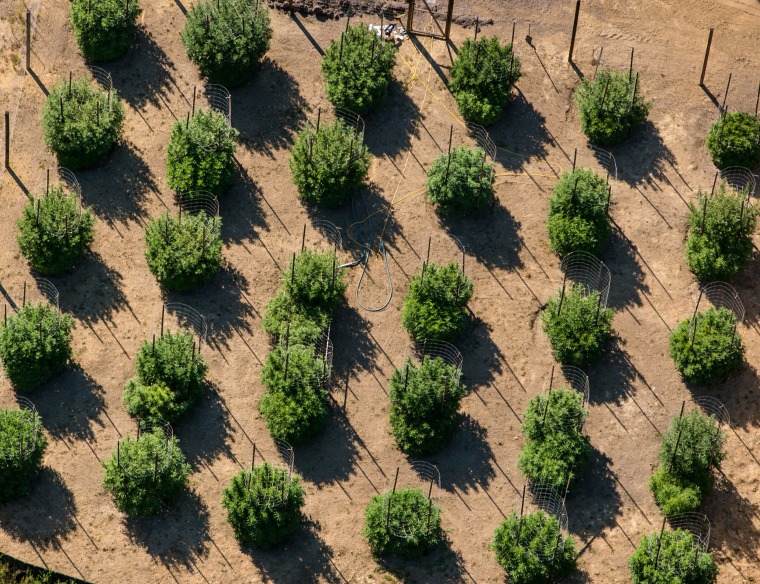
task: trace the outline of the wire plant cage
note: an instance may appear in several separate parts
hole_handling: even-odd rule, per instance
[[[611,282],[611,275],[607,266],[593,254],[585,251],[575,251],[568,254],[562,259],[560,267],[564,274],[562,288],[564,295],[567,280],[580,286],[583,296],[589,296],[595,293],[599,294],[600,303],[605,307],[607,307]]]
[[[288,382],[288,365],[290,354],[296,351],[307,350],[311,352],[311,356],[321,364],[320,372],[312,379],[292,377],[291,383],[304,385],[322,389],[327,387],[331,378],[333,369],[334,347],[330,335],[331,329],[330,325],[310,344],[291,342],[290,333],[290,323],[286,323],[285,333],[276,337],[275,344],[279,346],[285,357],[285,381]]]
[[[37,410],[34,404],[28,398],[21,396],[17,396],[18,409],[25,413],[25,417],[28,417],[33,423],[31,427],[24,433],[19,433],[18,438],[18,448],[14,447],[4,451],[0,451],[0,458],[7,460],[16,460],[23,461],[33,456],[37,448],[38,443],[43,437],[44,430],[41,419],[37,414]],[[0,410],[0,416],[6,415],[6,412]]]
[[[552,486],[546,484],[531,482],[523,493],[520,518],[521,523],[525,507],[526,491],[530,505],[536,510],[556,519],[559,529],[558,537],[549,541],[544,541],[542,545],[531,545],[529,551],[542,563],[551,562],[559,549],[564,543],[569,535],[569,522],[564,497],[557,492]]]
[[[207,191],[195,191],[177,195],[176,200],[179,211],[180,218],[184,215],[189,215],[196,216],[203,213],[209,218],[214,218],[219,216],[219,202],[216,196]]]
[[[411,346],[407,351],[405,355],[404,362],[407,358],[415,360],[420,363],[424,363],[426,359],[440,359],[450,366],[455,368],[457,373],[457,379],[461,374],[463,362],[463,356],[457,347],[452,344],[445,341],[430,339],[414,341]]]
[[[209,134],[206,130],[189,131],[189,137],[200,149],[209,152],[217,152],[223,149],[226,143],[231,137],[233,132],[231,123],[232,107],[231,95],[226,87],[216,84],[206,84],[200,93],[197,86],[193,86],[192,103],[187,112],[186,125],[189,129],[190,120],[196,113],[196,106],[200,106],[199,99],[203,100],[208,109],[223,116],[227,123],[222,127],[215,129],[214,134]]]
[[[421,257],[423,269],[433,263],[440,266],[452,263],[459,263],[462,273],[466,275],[467,264],[466,262],[467,250],[460,238],[452,235],[435,234],[428,237],[423,247],[426,251],[424,256]]]
[[[732,166],[719,171],[716,175],[713,186],[713,193],[719,176],[724,183],[732,190],[738,193],[745,193],[749,201],[756,191],[756,179],[752,171],[746,168],[737,166]]]
[[[496,160],[497,148],[494,142],[491,138],[487,130],[482,126],[473,122],[467,122],[466,125],[470,135],[474,139],[477,146],[482,149],[486,157],[486,160],[493,164]]]
[[[345,251],[344,248],[343,237],[341,228],[327,220],[315,220],[311,222],[311,230],[307,224],[304,225],[300,243],[301,253],[307,248],[322,252],[330,251],[339,256]]]
[[[33,325],[33,332],[29,335],[39,335],[40,341],[47,335],[57,332],[60,326],[61,318],[61,314],[59,302],[60,295],[57,289],[49,280],[42,278],[35,278],[35,282],[36,286],[28,286],[26,280],[23,282],[20,302],[15,301],[6,294],[6,303],[4,307],[3,324],[5,325],[7,321],[7,308],[10,304],[12,311],[16,312],[25,307],[27,303],[47,305],[55,311],[56,317],[51,324],[46,324],[41,320]]]
[[[706,395],[704,396],[696,396],[693,400],[698,407],[698,409],[708,416],[714,419],[719,427],[726,426],[730,426],[730,415],[725,405],[718,399],[713,396]]]
[[[690,341],[693,342],[701,319],[698,311],[703,299],[708,301],[715,309],[725,309],[731,312],[735,318],[732,341],[734,348],[738,348],[740,341],[737,334],[737,328],[739,324],[743,323],[745,314],[745,309],[736,289],[728,283],[719,281],[704,284],[699,290],[689,328],[690,336]]]
[[[580,408],[586,410],[590,395],[590,387],[588,375],[580,369],[574,366],[565,365],[558,368],[552,365],[544,409],[544,420],[547,420],[552,407],[552,392],[562,388],[576,392],[581,396]],[[580,418],[566,414],[561,417],[552,414],[552,421],[567,430],[576,429],[581,431],[586,417],[582,413]]]
[[[340,120],[347,129],[352,132],[349,148],[349,164],[354,161],[354,156],[361,156],[365,139],[365,131],[366,125],[362,116],[346,108],[339,107],[335,107],[324,109],[320,106],[317,111],[317,116],[315,122],[307,121],[313,130],[314,134],[309,137],[309,159],[311,159],[315,145],[319,145],[319,140],[315,138],[324,127],[327,124]]]
[[[183,303],[172,302],[163,304],[160,323],[160,336],[163,337],[165,330],[171,330],[173,324],[177,330],[190,332],[198,342],[197,352],[200,354],[203,343],[207,342],[208,326],[206,319],[195,309]]]
[[[398,515],[394,516],[393,498],[397,490],[412,489],[419,489],[428,498],[428,516],[432,509],[432,505],[439,499],[441,481],[439,469],[434,465],[425,461],[411,460],[406,463],[398,466],[392,481],[390,479],[383,497],[385,507],[387,511],[386,527],[391,536],[401,539],[408,539],[414,536],[417,531],[414,525],[411,525]],[[428,521],[426,529],[430,530],[430,521]]]
[[[702,552],[707,552],[709,545],[711,533],[711,524],[708,517],[704,514],[696,512],[685,513],[667,517],[667,522],[673,530],[682,530],[690,532],[693,538],[693,544],[695,548]]]
[[[708,550],[711,531],[711,526],[708,518],[703,514],[696,512],[689,512],[673,516],[665,517],[659,538],[648,538],[648,557],[655,557],[655,570],[659,576],[671,576],[676,577],[687,573],[695,567],[699,560],[699,554]],[[681,554],[661,554],[662,540],[667,522],[674,532],[689,532],[692,537],[692,554],[688,555],[685,562]]]
[[[73,194],[77,200],[77,211],[66,215],[62,224],[56,223],[44,225],[46,233],[60,239],[77,233],[80,227],[84,210],[81,185],[72,171],[64,167],[57,167],[53,174],[47,168],[45,182],[39,185],[34,192],[34,203],[38,226],[43,198],[49,193],[50,189],[60,185],[64,195]]]
[[[109,99],[109,106],[110,104],[110,95],[113,88],[113,83],[111,74],[104,69],[93,65],[89,65],[89,69],[96,82],[108,93]]]
[[[289,486],[293,479],[294,463],[295,458],[293,447],[284,440],[274,439],[274,448],[273,456],[268,460],[263,452],[254,443],[249,473],[245,475],[245,486],[256,494],[251,499],[257,506],[275,509],[282,507],[288,500],[290,493]],[[262,469],[258,473],[258,488],[253,489],[253,471],[258,468]],[[256,467],[257,454],[267,466]]]
[[[161,435],[163,445],[155,454],[152,465],[122,465],[122,439],[117,443],[116,458],[118,469],[123,470],[129,468],[131,472],[138,468],[142,468],[142,472],[136,475],[129,476],[142,482],[150,482],[155,483],[159,474],[163,474],[163,470],[171,470],[173,452],[175,447],[173,429],[169,423],[157,417],[141,419],[136,420],[136,440],[140,441],[143,436],[150,434]]]

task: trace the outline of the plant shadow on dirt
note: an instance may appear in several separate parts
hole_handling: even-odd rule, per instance
[[[248,555],[258,572],[258,577],[264,582],[306,582],[327,581],[331,582],[348,581],[333,561],[334,551],[320,538],[321,526],[318,522],[304,519],[287,540],[275,549],[269,550],[261,550],[241,547],[242,551]]]
[[[21,498],[0,505],[0,528],[15,540],[29,542],[35,549],[57,549],[59,543],[77,528],[76,518],[77,508],[73,493],[66,484],[62,476],[54,469],[43,466],[37,476],[32,479],[29,492]],[[30,505],[30,500],[35,503]]]
[[[141,152],[133,143],[123,142],[115,147],[107,161],[98,168],[77,172],[77,178],[82,188],[83,202],[86,206],[91,206],[95,215],[118,233],[120,237],[124,237],[119,231],[117,224],[126,224],[131,221],[144,218],[147,214],[143,206],[149,196],[155,195],[160,198],[155,177],[141,156]]]
[[[711,522],[710,541],[710,549],[731,550],[731,554],[751,562],[757,560],[757,551],[760,547],[760,530],[757,526],[760,519],[760,506],[741,495],[731,481],[724,475],[716,473],[713,491],[707,496],[702,512],[708,516]],[[736,528],[741,525],[741,529]]]
[[[182,568],[190,570],[198,570],[198,564],[194,561],[194,557],[205,558],[208,553],[209,510],[198,494],[188,488],[177,500],[168,505],[155,516],[135,518],[125,516],[123,521],[128,537],[132,543],[141,547],[153,558],[162,564],[171,572],[171,568]]]
[[[675,168],[676,161],[672,152],[664,142],[658,129],[651,121],[647,121],[632,131],[631,136],[621,144],[614,146],[609,149],[616,159],[619,178],[630,186],[649,185],[655,187],[659,181],[666,181],[670,187],[675,188],[666,174],[666,163]],[[605,164],[603,153],[599,163]]]
[[[240,133],[240,140],[247,148],[274,158],[274,151],[290,149],[297,133],[306,122],[309,106],[300,93],[298,82],[284,69],[266,56],[252,80],[241,87],[233,89],[233,100],[232,124]]]
[[[470,391],[487,386],[503,373],[501,361],[495,357],[501,355],[501,351],[491,338],[492,328],[487,322],[479,318],[474,317],[464,335],[455,342],[465,356],[462,364],[463,381]]]
[[[591,365],[584,369],[592,384],[589,400],[589,404],[620,404],[629,397],[635,401],[633,394],[635,381],[641,377],[625,349],[623,340],[613,336],[609,341],[601,356]]]
[[[507,171],[523,171],[531,159],[537,159],[538,163],[533,172],[553,175],[559,168],[556,162],[552,163],[546,160],[548,151],[547,146],[553,143],[553,139],[546,128],[544,116],[533,107],[518,88],[516,93],[497,122],[493,125],[487,128],[491,139],[501,149],[497,151],[497,161],[505,167]]]
[[[694,386],[690,384],[686,384],[695,396],[707,394],[720,400],[725,406],[730,415],[731,428],[738,427],[746,430],[757,427],[760,422],[760,411],[757,400],[758,380],[757,371],[753,365],[747,362],[745,356],[745,362],[742,366],[741,370],[731,375],[727,379],[707,388]],[[760,453],[756,454],[744,443],[745,448],[753,457],[760,467]],[[731,430],[727,429],[727,433],[732,434]]]
[[[181,448],[188,462],[195,471],[204,468],[213,474],[208,464],[221,456],[232,456],[232,451],[228,442],[231,438],[233,428],[228,411],[224,405],[216,387],[211,386],[206,388],[199,402],[193,408],[189,415],[173,425],[175,434],[179,439]]]
[[[387,156],[391,157],[408,149],[414,139],[419,137],[421,133],[414,122],[422,115],[418,106],[398,81],[394,79],[390,84],[388,98],[381,111],[370,115],[366,117],[365,142],[371,154],[377,157]],[[418,124],[424,132],[429,133],[422,118]]]
[[[427,457],[428,461],[438,466],[441,476],[441,488],[447,491],[453,491],[461,498],[458,491],[466,493],[479,487],[485,489],[496,476],[494,468],[494,454],[488,441],[487,430],[474,418],[468,414],[460,414],[456,428],[440,451]]]
[[[618,229],[613,229],[611,237],[607,247],[602,254],[600,258],[609,269],[611,278],[609,295],[607,306],[619,310],[626,308],[630,305],[639,306],[643,304],[641,296],[649,292],[649,286],[644,281],[645,274],[639,262],[632,242]]]
[[[70,363],[63,372],[28,395],[36,407],[49,434],[56,440],[69,441],[95,441],[94,424],[102,428],[111,423],[105,411],[104,390],[90,375],[75,363]]]
[[[240,243],[245,246],[244,241],[253,241],[256,230],[268,230],[264,217],[263,200],[273,213],[276,214],[247,170],[235,156],[236,169],[230,188],[220,199],[219,206],[222,219],[222,237],[225,243]]]
[[[413,560],[395,556],[375,557],[375,560],[381,568],[394,576],[403,582],[427,582],[436,581],[452,583],[457,582],[476,582],[467,571],[461,552],[453,549],[450,541],[444,532],[443,542],[422,556]]]

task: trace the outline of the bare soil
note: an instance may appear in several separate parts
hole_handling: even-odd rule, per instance
[[[529,398],[547,389],[553,359],[539,320],[541,308],[560,283],[559,263],[549,250],[544,225],[548,199],[558,173],[569,168],[576,147],[580,164],[601,168],[581,135],[572,93],[582,75],[592,75],[602,45],[604,65],[627,68],[633,46],[643,94],[652,101],[651,122],[614,150],[620,175],[613,182],[615,239],[603,258],[611,270],[616,340],[591,369],[591,414],[585,427],[595,450],[594,460],[567,498],[570,526],[580,549],[578,582],[628,582],[627,560],[641,535],[658,531],[663,520],[646,484],[657,459],[660,433],[693,395],[710,394],[724,401],[731,415],[727,459],[704,509],[712,524],[711,546],[721,567],[721,584],[760,579],[760,436],[756,370],[760,349],[757,260],[735,282],[748,313],[741,331],[748,363],[740,374],[709,391],[684,386],[667,353],[669,332],[692,311],[696,283],[684,262],[687,203],[712,183],[715,170],[703,145],[732,71],[729,107],[753,112],[759,78],[760,6],[753,0],[611,0],[583,3],[573,68],[566,62],[574,2],[467,0],[456,11],[494,21],[481,32],[510,39],[513,20],[524,73],[512,104],[490,132],[498,151],[497,206],[492,214],[442,225],[419,189],[434,158],[445,149],[452,124],[456,143],[466,140],[446,85],[451,59],[470,31],[454,26],[452,45],[420,36],[403,42],[388,104],[367,121],[367,142],[374,156],[368,205],[388,251],[394,295],[381,313],[362,310],[354,293],[360,269],[351,270],[347,305],[333,323],[336,374],[331,417],[323,435],[294,455],[307,492],[306,521],[285,547],[267,554],[239,548],[220,503],[222,486],[250,459],[253,441],[268,458],[276,453],[256,406],[263,391],[258,374],[270,344],[259,322],[291,253],[300,247],[303,225],[326,218],[345,228],[353,222],[349,207],[333,213],[306,210],[298,201],[288,168],[289,151],[298,128],[327,105],[320,73],[320,54],[346,23],[317,16],[273,12],[274,44],[254,80],[233,92],[233,124],[240,130],[239,173],[221,202],[228,267],[199,292],[164,297],[143,257],[145,221],[175,204],[165,179],[165,153],[171,125],[186,115],[199,74],[186,57],[179,36],[188,6],[177,0],[145,1],[140,35],[126,57],[106,67],[127,107],[124,139],[103,167],[78,174],[86,200],[98,217],[93,253],[72,272],[55,280],[63,309],[75,316],[74,362],[62,376],[31,394],[51,438],[42,473],[28,497],[0,508],[0,549],[10,555],[94,582],[299,582],[318,581],[499,582],[504,576],[488,547],[495,526],[520,503],[523,480],[516,465],[522,442],[520,423]],[[388,423],[388,378],[410,346],[400,325],[400,309],[410,275],[419,268],[430,240],[434,259],[460,260],[452,235],[467,247],[466,268],[475,283],[472,325],[459,341],[469,393],[458,430],[441,452],[430,459],[442,472],[440,499],[449,545],[416,562],[376,562],[362,536],[363,510],[371,497],[386,488],[404,457],[394,446]],[[174,428],[193,468],[190,491],[155,519],[128,522],[102,489],[102,462],[134,427],[120,400],[140,343],[158,330],[163,300],[191,304],[207,317],[211,330],[203,352],[210,365],[208,395],[189,418]],[[13,137],[10,171],[3,174],[0,226],[0,285],[18,303],[24,281],[34,282],[15,242],[15,226],[26,197],[56,162],[44,145],[39,119],[46,89],[69,73],[89,75],[67,24],[68,0],[46,0],[36,21],[32,73],[26,77]],[[359,292],[362,305],[382,306],[389,292],[381,259],[375,255]],[[704,90],[698,84],[708,27],[717,29]],[[17,402],[9,382],[0,379],[0,404],[8,408]],[[3,101],[17,80],[8,64],[2,67]],[[3,32],[3,64],[18,46]],[[18,3],[2,0],[0,14],[12,14]],[[319,232],[307,229],[307,244],[320,242]]]

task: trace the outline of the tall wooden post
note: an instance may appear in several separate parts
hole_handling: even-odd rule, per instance
[[[450,36],[450,32],[453,15],[454,0],[449,0],[444,33],[445,39],[449,40]]]
[[[704,80],[708,63],[711,46],[713,38],[714,30],[713,28],[710,28],[708,38],[707,45],[705,53],[703,65],[701,73],[699,85],[704,87]]]
[[[29,9],[27,9],[26,14],[26,61],[25,65],[27,71],[30,71],[31,43],[31,13]]]
[[[581,4],[581,0],[577,0],[576,5],[574,18],[571,39],[570,47],[568,57],[568,62],[571,63],[573,62],[573,55],[576,37],[580,8]]]
[[[5,113],[5,167],[10,169],[10,114],[7,110]]]

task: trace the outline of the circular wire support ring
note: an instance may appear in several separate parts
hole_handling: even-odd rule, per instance
[[[254,452],[250,472],[259,467],[254,466],[257,451],[263,460],[271,467],[272,471],[264,474],[264,470],[260,471],[260,488],[252,499],[259,507],[279,508],[286,502],[290,494],[288,487],[291,481],[294,468],[294,451],[291,445],[284,440],[274,439],[275,449],[282,463],[268,461],[254,443]],[[252,487],[249,482],[248,488]]]
[[[745,310],[742,302],[735,288],[726,282],[717,281],[704,284],[699,290],[699,296],[695,308],[695,314],[698,309],[702,297],[706,298],[716,309],[725,308],[732,312],[739,324],[743,322],[745,314]]]
[[[446,364],[455,368],[457,372],[457,376],[461,376],[461,372],[463,363],[463,358],[462,354],[457,347],[452,344],[445,341],[431,340],[414,341],[410,352],[405,356],[414,358],[421,363],[427,358],[441,358]]]
[[[165,320],[166,316],[170,315],[174,316],[179,327],[193,333],[198,337],[199,341],[205,343],[207,340],[208,326],[205,317],[192,307],[182,303],[167,303],[162,306],[161,325],[161,336],[164,332]]]
[[[48,193],[51,186],[60,185],[64,190],[64,197],[67,191],[76,196],[79,209],[77,213],[68,221],[54,229],[47,230],[47,232],[57,237],[64,237],[77,233],[81,224],[82,216],[84,210],[81,185],[72,171],[64,167],[57,167],[55,174],[58,180],[55,182],[51,181],[50,171],[48,168],[46,178],[43,184],[35,189],[35,212],[38,212],[41,201]]]
[[[336,118],[342,119],[343,123],[354,130],[355,136],[360,137],[360,143],[364,143],[365,127],[365,123],[362,116],[348,109],[340,107],[335,107],[334,109]]]
[[[426,246],[426,254],[422,261],[422,265],[434,263],[440,266],[450,263],[459,263],[463,274],[466,275],[465,266],[465,258],[467,254],[467,250],[461,239],[453,235],[439,236],[435,236],[436,242],[433,241],[434,236],[429,236]],[[454,252],[450,244],[453,243],[456,248],[456,256]]]
[[[607,307],[611,282],[611,273],[605,264],[591,253],[584,251],[575,251],[568,254],[562,259],[560,268],[564,273],[566,279],[581,286],[583,295],[588,296],[595,292],[599,293],[603,306]]]
[[[34,332],[29,334],[34,335],[39,334],[41,338],[44,334],[53,334],[58,330],[61,320],[60,316],[59,293],[57,289],[49,280],[42,278],[35,278],[36,287],[29,287],[24,281],[23,288],[23,293],[21,305],[22,309],[28,302],[47,304],[55,310],[56,314],[55,322],[49,326],[43,326],[41,322],[37,323],[34,327]],[[19,310],[18,306],[13,306],[15,311]]]
[[[110,92],[113,88],[112,76],[109,72],[104,69],[90,64],[89,68],[93,76],[96,81],[106,92]]]
[[[602,148],[595,146],[592,144],[588,144],[588,146],[592,151],[594,156],[605,170],[608,172],[610,177],[617,181],[618,179],[618,169],[615,157],[611,152]]]
[[[142,419],[140,418],[136,418],[137,426],[137,431],[138,437],[145,433],[152,433],[159,429],[168,441],[174,437],[172,425],[161,418],[155,417]]]
[[[467,122],[466,125],[469,132],[474,139],[478,147],[482,149],[490,160],[491,163],[495,163],[496,160],[497,148],[486,129],[482,126],[473,122]]]
[[[725,404],[713,396],[704,395],[706,396],[696,396],[693,400],[705,414],[715,419],[719,426],[730,426],[730,416]]]
[[[748,197],[755,195],[756,181],[754,174],[747,168],[737,166],[733,166],[720,170],[720,177],[731,189],[738,193],[746,193]]]
[[[209,217],[219,217],[219,202],[216,196],[207,191],[194,191],[192,192],[184,193],[177,195],[177,203],[181,214],[197,215],[203,212]]]
[[[703,552],[707,552],[709,545],[711,530],[711,525],[707,516],[701,513],[695,512],[685,513],[667,517],[667,521],[673,530],[683,530],[691,533],[693,537],[693,545]]]
[[[216,111],[224,116],[231,127],[232,104],[230,91],[225,87],[218,84],[207,84],[204,88],[204,94],[212,110]]]
[[[531,503],[539,510],[556,519],[560,529],[560,537],[559,546],[566,538],[565,534],[569,533],[569,524],[568,517],[564,501],[561,495],[550,485],[539,483],[529,483],[527,486],[527,491],[530,496]],[[545,562],[551,559],[548,551],[548,546],[542,546],[537,550],[531,550],[540,561]]]
[[[560,370],[569,388],[580,393],[583,397],[581,406],[585,408],[589,401],[590,397],[590,388],[589,377],[584,371],[577,367],[570,365],[565,365],[560,367]]]
[[[321,239],[329,244],[332,249],[337,253],[344,251],[341,229],[332,222],[325,220],[314,220],[312,224],[313,229],[319,233],[322,237]],[[318,245],[311,247],[319,247],[319,243]]]
[[[395,491],[410,488],[415,488],[421,490],[431,503],[438,500],[441,482],[439,469],[434,465],[425,461],[411,460],[406,464],[398,467],[394,479],[389,478],[389,485],[384,494],[386,508],[390,511],[389,518],[393,511],[391,504],[391,494]],[[392,535],[400,539],[408,539],[412,533],[412,529],[402,521],[389,522],[389,530]]]
[[[34,421],[34,425],[27,434],[23,435],[23,439],[20,441],[18,449],[14,448],[12,453],[5,457],[0,456],[0,460],[23,459],[33,456],[35,450],[39,439],[43,432],[43,426],[35,405],[28,398],[21,396],[17,396],[18,409],[22,411],[26,411],[30,412]]]
[[[330,336],[330,326],[314,344],[314,356],[323,363],[322,372],[318,377],[320,386],[324,388],[328,385],[332,372],[333,366],[334,348]]]

